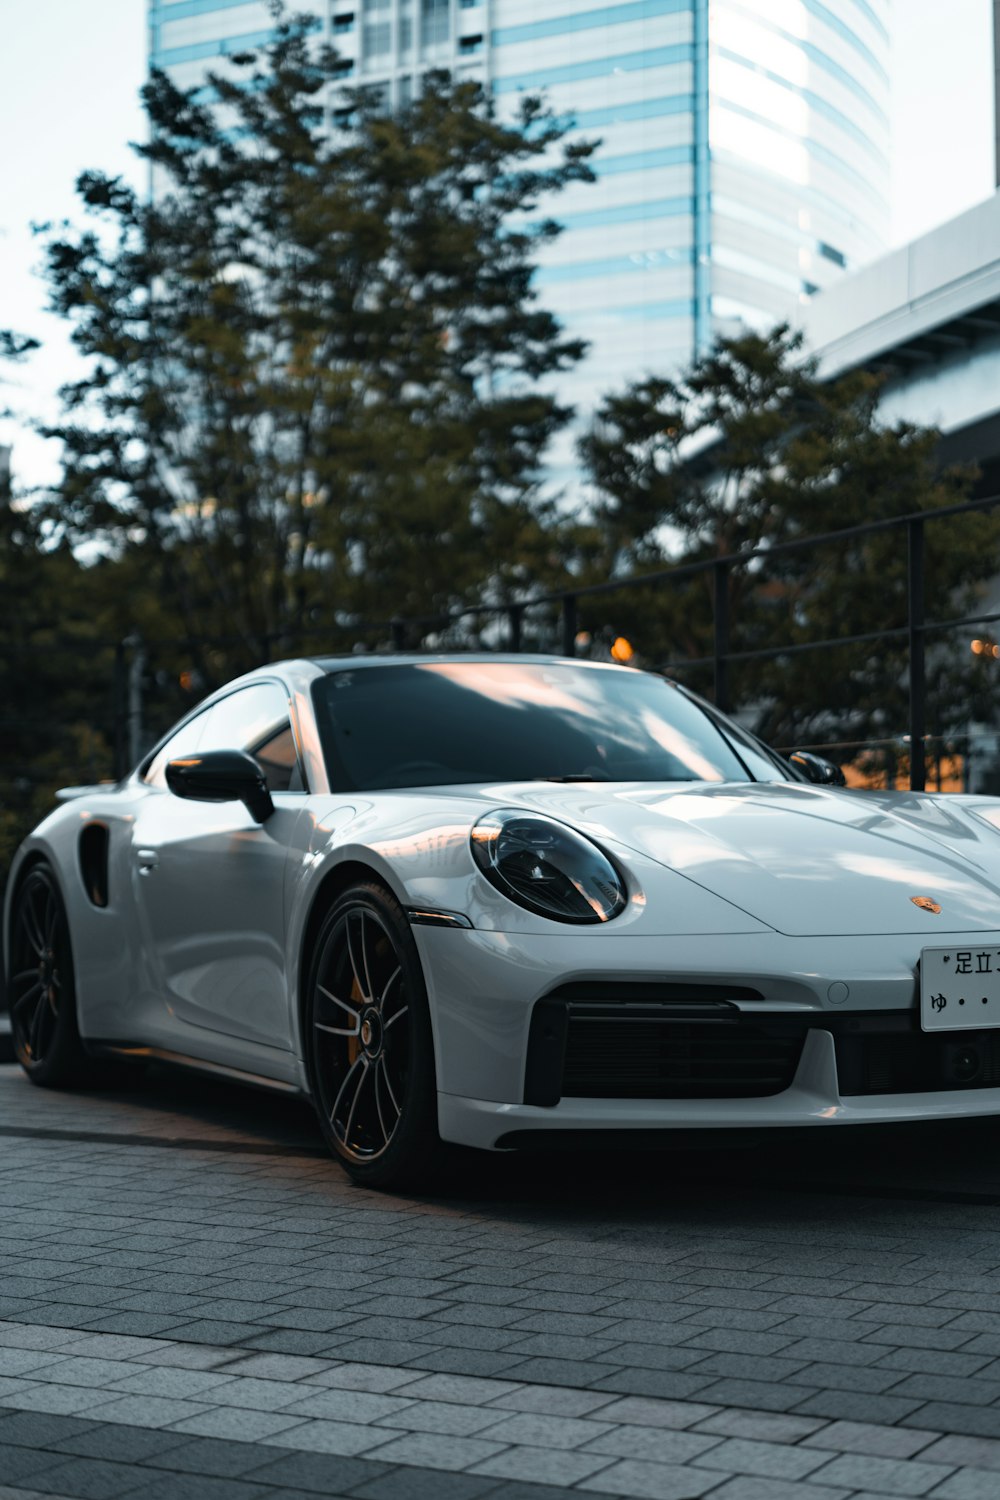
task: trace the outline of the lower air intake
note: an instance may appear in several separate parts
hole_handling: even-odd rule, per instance
[[[746,1016],[733,1003],[722,1000],[650,1003],[569,1003],[551,998],[537,1004],[532,1019],[525,1084],[525,1103],[551,1106],[564,1097],[638,1099],[717,1099],[765,1097],[779,1093],[791,1086],[804,1044],[807,1026],[800,1018]]]

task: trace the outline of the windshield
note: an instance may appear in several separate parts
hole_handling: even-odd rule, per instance
[[[635,781],[746,781],[752,778],[718,725],[665,679],[632,670],[530,662],[432,661],[331,671],[313,684],[313,696],[331,787],[337,791],[537,779]]]

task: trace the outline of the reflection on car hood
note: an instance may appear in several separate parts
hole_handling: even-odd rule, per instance
[[[642,852],[787,935],[921,933],[931,942],[948,932],[1000,929],[1000,833],[976,817],[959,799],[904,793],[853,792],[788,784],[523,784],[485,789],[486,795],[560,818],[601,839]],[[913,897],[929,897],[941,907],[939,915],[913,905]]]

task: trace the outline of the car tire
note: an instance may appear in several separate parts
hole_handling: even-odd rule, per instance
[[[41,1087],[62,1087],[81,1081],[88,1066],[78,1029],[72,949],[68,917],[55,875],[47,862],[34,863],[19,884],[12,906],[11,937],[8,973],[8,998],[14,1053],[30,1080]]]
[[[303,1013],[305,1058],[312,1098],[329,1147],[356,1183],[376,1188],[416,1187],[430,1183],[441,1168],[444,1154],[437,1129],[434,1047],[426,989],[417,948],[406,916],[391,894],[375,881],[354,884],[339,895],[325,914],[312,950]]]

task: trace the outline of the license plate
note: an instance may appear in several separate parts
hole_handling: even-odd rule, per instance
[[[1000,948],[965,948],[949,946],[922,950],[920,969],[920,1020],[923,1031],[951,1031],[1000,1027]]]

